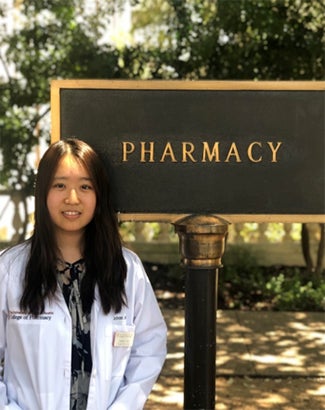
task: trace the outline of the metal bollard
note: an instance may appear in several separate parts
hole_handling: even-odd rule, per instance
[[[221,218],[211,215],[190,215],[174,223],[175,230],[179,237],[179,242],[182,261],[186,268],[185,295],[185,340],[184,373],[184,410],[192,410],[196,409],[215,410],[216,360],[216,329],[217,286],[218,269],[221,265],[221,260],[225,247],[225,240],[228,230],[228,222]]]

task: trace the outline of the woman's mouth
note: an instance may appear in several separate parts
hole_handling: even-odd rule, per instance
[[[75,218],[81,215],[81,212],[77,211],[64,211],[63,214],[65,217],[70,218]]]

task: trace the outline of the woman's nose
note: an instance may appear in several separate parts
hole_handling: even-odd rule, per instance
[[[72,204],[76,204],[79,203],[79,198],[75,189],[71,189],[69,192],[69,194],[66,199],[66,203]]]

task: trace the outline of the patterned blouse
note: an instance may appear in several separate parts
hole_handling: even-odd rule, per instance
[[[70,410],[86,410],[90,377],[92,367],[92,363],[90,341],[90,314],[84,315],[79,291],[81,281],[85,273],[85,261],[81,259],[72,264],[67,262],[59,262],[58,273],[58,279],[72,319],[72,356],[71,379],[71,389]]]

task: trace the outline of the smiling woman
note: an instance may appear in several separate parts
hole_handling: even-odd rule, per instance
[[[56,240],[64,261],[73,262],[79,259],[82,255],[80,252],[84,245],[82,241],[84,229],[90,223],[93,218],[96,206],[96,193],[93,186],[92,179],[84,166],[79,162],[75,158],[72,154],[66,154],[60,161],[53,178],[47,197],[47,207],[52,221],[55,227]],[[68,240],[69,246],[65,246]]]
[[[166,354],[166,327],[149,280],[137,255],[122,246],[116,216],[112,206],[108,179],[105,168],[96,152],[86,143],[76,139],[67,139],[52,144],[40,161],[35,190],[35,227],[31,239],[4,252],[0,258],[0,402],[0,408],[31,409],[88,409],[100,408],[141,410],[161,370]]]

